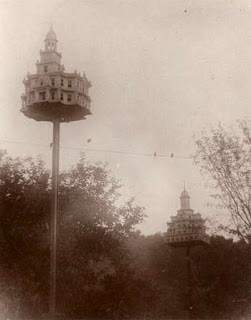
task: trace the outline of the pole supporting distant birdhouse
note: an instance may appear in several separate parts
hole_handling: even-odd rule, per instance
[[[187,285],[187,306],[188,316],[190,319],[190,316],[193,311],[193,304],[192,297],[193,291],[192,276],[191,251],[192,247],[200,245],[210,245],[210,238],[206,233],[206,229],[204,225],[204,221],[199,213],[194,213],[190,206],[190,195],[186,190],[184,184],[184,189],[181,194],[180,199],[180,208],[176,216],[171,216],[171,222],[167,223],[168,227],[167,231],[164,237],[165,243],[170,246],[178,248],[185,248],[186,252]]]

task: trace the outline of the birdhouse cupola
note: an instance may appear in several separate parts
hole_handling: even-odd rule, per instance
[[[56,35],[52,27],[52,25],[49,31],[46,36],[45,41],[45,51],[57,51],[57,40]]]
[[[190,206],[190,196],[188,192],[184,189],[181,194],[180,198],[180,202],[181,208],[182,210],[186,210],[191,209]]]

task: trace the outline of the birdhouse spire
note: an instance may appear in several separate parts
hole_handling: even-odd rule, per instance
[[[50,29],[47,34],[45,40],[45,51],[56,51],[57,49],[57,39],[55,31],[53,29],[52,22],[50,28]]]

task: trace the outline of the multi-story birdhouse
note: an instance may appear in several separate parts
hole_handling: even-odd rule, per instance
[[[199,213],[195,213],[190,207],[190,197],[185,188],[180,197],[180,208],[178,211],[176,216],[171,216],[171,222],[167,223],[168,227],[165,236],[165,240],[166,244],[176,247],[185,247],[189,246],[205,244],[209,244],[210,242],[209,236],[206,233],[206,229],[204,223],[204,221]]]
[[[36,66],[37,70],[36,74],[28,74],[24,80],[25,92],[22,96],[22,107],[21,111],[28,117],[40,121],[53,121],[56,119],[62,122],[67,122],[84,119],[87,115],[91,114],[90,109],[90,104],[91,100],[88,91],[91,85],[84,73],[82,76],[76,71],[72,73],[65,72],[64,65],[61,64],[61,54],[57,50],[57,38],[52,26],[45,39],[45,46],[44,50],[40,50],[40,61],[37,61]]]

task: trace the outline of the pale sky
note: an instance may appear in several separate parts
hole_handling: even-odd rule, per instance
[[[0,0],[0,61],[1,65],[0,82],[0,148],[6,148],[11,155],[41,155],[50,167],[52,150],[37,145],[49,146],[52,139],[52,124],[30,120],[20,113],[21,103],[20,96],[24,90],[22,80],[26,74],[35,72],[35,64],[39,57],[39,50],[44,48],[44,39],[52,21],[59,42],[58,47],[67,71],[85,71],[87,78],[93,83],[90,91],[92,115],[84,121],[61,125],[61,146],[126,151],[139,153],[187,156],[194,153],[194,136],[198,137],[203,127],[219,122],[230,124],[241,118],[251,118],[251,1],[204,0],[73,0],[69,1],[55,0]],[[125,197],[135,196],[138,204],[145,207],[148,217],[140,229],[147,234],[166,230],[166,221],[179,209],[179,197],[185,180],[193,209],[205,216],[212,216],[212,208],[208,209],[209,193],[204,186],[205,181],[190,159],[152,157],[88,151],[85,158],[90,161],[106,161],[115,175],[123,181]],[[74,164],[78,158],[79,150],[61,149],[61,170]],[[5,140],[21,142],[25,144],[6,143]]]

